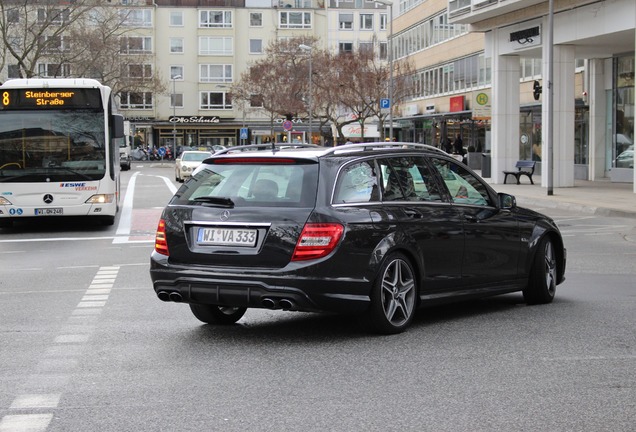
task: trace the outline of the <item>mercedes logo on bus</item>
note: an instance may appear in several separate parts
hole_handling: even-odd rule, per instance
[[[47,194],[43,196],[43,201],[47,204],[48,204],[52,203],[54,199],[52,195],[51,194]]]

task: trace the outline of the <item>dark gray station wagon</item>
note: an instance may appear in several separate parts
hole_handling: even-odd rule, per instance
[[[161,300],[188,303],[195,317],[208,324],[234,324],[251,308],[356,314],[374,331],[388,334],[401,332],[411,323],[418,305],[454,301],[520,291],[528,304],[550,303],[554,298],[556,286],[564,280],[566,253],[560,232],[553,220],[541,214],[517,206],[513,196],[495,192],[486,182],[460,162],[438,149],[424,145],[391,142],[350,145],[339,147],[262,148],[244,147],[229,149],[206,159],[187,182],[182,185],[163,212],[157,231],[150,272],[155,292]]]

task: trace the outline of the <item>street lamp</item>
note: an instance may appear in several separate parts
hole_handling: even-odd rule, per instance
[[[175,160],[177,156],[176,133],[177,135],[176,126],[176,84],[176,79],[182,79],[182,75],[172,75],[173,89],[172,99],[173,111],[173,131],[172,129],[173,135],[173,157]]]
[[[390,73],[388,94],[389,100],[389,113],[388,117],[389,123],[389,134],[391,139],[393,139],[393,114],[392,116],[394,102],[393,97],[393,48],[392,50],[393,42],[393,24],[392,13],[393,1],[389,0],[374,0],[374,2],[380,4],[384,5],[388,8],[389,12],[389,25],[388,48],[389,72]]]
[[[309,144],[313,143],[312,136],[312,111],[313,107],[312,90],[312,47],[304,44],[298,45],[301,50],[308,52],[309,78],[309,90],[308,103],[309,125]]]

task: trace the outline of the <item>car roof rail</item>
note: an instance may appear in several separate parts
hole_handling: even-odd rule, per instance
[[[351,144],[347,144],[331,148],[325,151],[325,154],[340,154],[354,151],[385,150],[388,148],[405,149],[422,150],[424,149],[441,153],[442,154],[448,154],[444,151],[434,146],[426,144],[407,142],[396,142],[393,141],[389,142],[371,142]]]
[[[220,151],[216,152],[214,156],[219,155],[243,152],[270,151],[278,151],[291,148],[301,148],[322,149],[323,147],[317,145],[304,143],[264,143],[260,144],[256,144],[232,146]]]

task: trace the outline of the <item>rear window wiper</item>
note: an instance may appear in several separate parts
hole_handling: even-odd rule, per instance
[[[232,208],[236,205],[232,199],[225,197],[200,196],[195,198],[189,201],[199,202],[203,203],[216,205],[224,207],[228,207]]]

